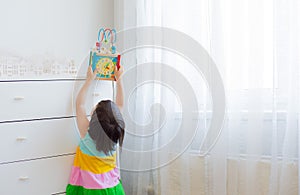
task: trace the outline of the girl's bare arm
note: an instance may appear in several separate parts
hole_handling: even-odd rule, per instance
[[[122,77],[121,77],[123,73],[123,68],[121,65],[118,71],[116,68],[115,78],[116,76],[116,90],[117,88],[116,95],[116,105],[120,108],[118,109],[122,110],[124,103],[123,90]]]
[[[81,138],[82,138],[86,135],[89,125],[89,121],[86,115],[85,103],[86,101],[86,96],[90,86],[95,77],[97,72],[96,70],[93,72],[91,67],[89,67],[87,72],[87,76],[86,80],[84,84],[81,88],[77,96],[76,101],[76,112],[77,118],[76,116],[77,124],[77,125],[79,129]]]

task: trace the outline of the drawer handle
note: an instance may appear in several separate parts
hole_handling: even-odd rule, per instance
[[[19,177],[20,182],[21,181],[25,181],[29,179],[30,178],[26,176],[23,176]]]
[[[98,96],[101,94],[97,93],[92,93],[92,95],[97,97]]]
[[[16,96],[15,95],[14,100],[22,100],[26,97],[22,96]]]
[[[24,141],[28,138],[24,137],[18,137],[17,136],[16,141]]]

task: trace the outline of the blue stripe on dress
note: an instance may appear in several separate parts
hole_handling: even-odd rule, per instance
[[[79,144],[80,149],[83,153],[91,156],[104,157],[110,156],[114,155],[116,148],[116,144],[114,150],[110,152],[110,155],[106,155],[105,153],[101,151],[101,152],[96,149],[96,144],[95,144],[93,139],[90,137],[89,133],[86,133],[86,136],[82,139],[81,140]]]

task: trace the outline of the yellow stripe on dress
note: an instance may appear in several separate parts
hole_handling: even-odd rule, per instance
[[[113,154],[115,155],[104,157],[91,156],[83,153],[80,149],[80,147],[77,147],[76,153],[74,161],[74,165],[75,167],[79,167],[82,170],[91,172],[95,174],[100,174],[108,172],[112,170],[116,167],[116,153]]]

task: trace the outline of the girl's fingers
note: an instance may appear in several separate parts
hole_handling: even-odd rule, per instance
[[[119,74],[122,74],[124,69],[123,68],[121,65],[118,71],[121,73]]]
[[[123,66],[121,65],[120,64],[119,69],[116,67],[115,67],[118,72],[123,71]]]
[[[97,73],[97,69],[95,68],[94,72],[92,69],[92,66],[89,66],[88,73],[94,75]]]
[[[89,66],[88,71],[88,73],[92,72],[92,68],[93,67]]]
[[[119,69],[118,70],[116,66],[115,69],[115,75],[117,81],[119,78],[120,78],[123,73],[123,66],[120,65]]]
[[[87,79],[92,80],[96,77],[97,71],[97,70],[96,68],[93,72],[91,64],[88,68],[87,73]]]
[[[97,73],[97,69],[96,67],[94,71],[93,72],[91,68],[91,73],[92,71],[95,76]]]

